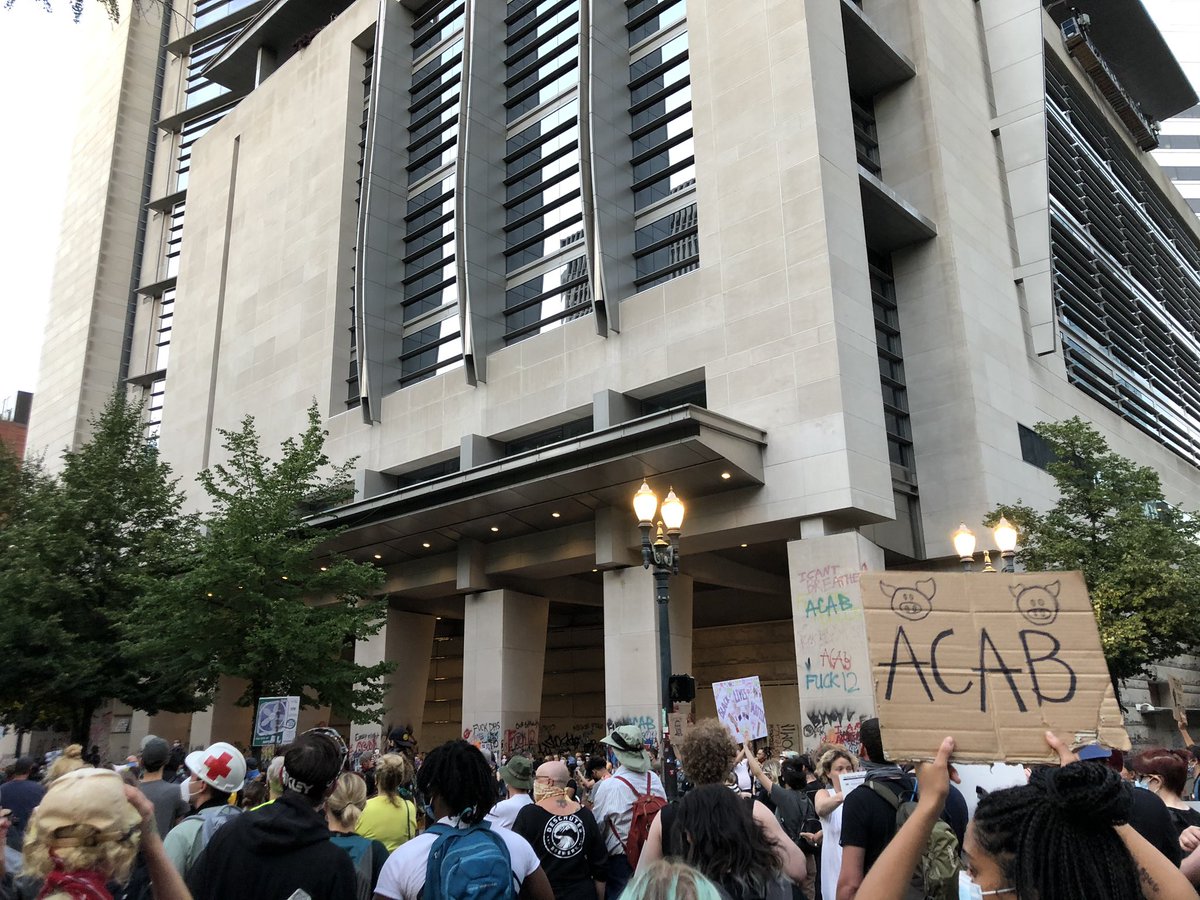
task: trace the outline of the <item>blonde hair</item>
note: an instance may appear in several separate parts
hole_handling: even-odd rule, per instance
[[[47,788],[57,779],[68,773],[89,766],[82,758],[83,748],[80,744],[72,744],[65,748],[62,754],[51,764],[43,781],[43,786]]]
[[[22,874],[34,876],[38,880],[44,879],[54,868],[59,867],[69,872],[74,871],[95,870],[103,874],[108,880],[123,883],[128,880],[140,843],[140,828],[135,828],[124,837],[103,840],[92,846],[61,847],[55,848],[39,832],[36,810],[26,831],[23,849],[24,857]],[[68,896],[58,893],[47,895],[51,898]],[[86,835],[86,825],[79,828]]]
[[[376,783],[380,792],[387,797],[390,803],[394,806],[400,806],[398,793],[399,789],[411,782],[413,775],[411,765],[405,755],[394,753],[388,753],[380,757],[376,765]]]
[[[347,772],[338,776],[335,787],[326,801],[326,807],[335,820],[350,831],[355,829],[363,811],[367,798],[367,790],[365,780],[357,773]]]
[[[644,868],[640,868],[622,895],[630,900],[720,900],[721,894],[715,884],[699,871],[679,861],[668,859],[661,859]]]
[[[833,785],[830,773],[832,766],[836,760],[843,759],[849,762],[853,771],[858,769],[857,761],[849,751],[839,748],[831,748],[822,754],[815,767],[815,773],[824,784]]]
[[[284,754],[279,754],[273,758],[268,766],[266,774],[266,780],[268,788],[268,794],[270,799],[277,799],[283,794],[282,773],[284,762]]]

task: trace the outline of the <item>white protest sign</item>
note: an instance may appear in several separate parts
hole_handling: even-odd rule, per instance
[[[300,699],[297,695],[285,697],[263,697],[258,700],[254,723],[253,746],[261,746],[269,744],[285,744],[295,741],[300,704]]]
[[[758,675],[721,682],[716,682],[712,685],[718,718],[739,744],[744,740],[753,740],[769,736],[761,687]]]

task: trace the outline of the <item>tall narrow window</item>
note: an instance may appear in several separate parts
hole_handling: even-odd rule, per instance
[[[580,25],[578,0],[509,0],[506,18],[506,108],[510,129],[505,158],[505,261],[510,278],[505,296],[505,341],[514,342],[560,325],[565,321],[591,312],[581,190],[578,89]]]
[[[440,0],[422,12],[413,25],[413,72],[409,90],[408,167],[409,192],[404,220],[401,368],[400,386],[412,384],[463,363],[463,346],[459,322],[459,294],[456,276],[454,174],[462,84],[464,7],[462,0]]]
[[[916,483],[913,449],[895,285],[890,255],[868,250],[868,258],[884,414],[890,462],[903,470],[903,482]]]
[[[363,188],[366,176],[367,140],[374,65],[374,47],[367,47],[365,53],[362,76],[362,106],[359,127],[358,154],[355,199],[356,210],[361,208]],[[357,342],[356,305],[354,301],[354,278],[351,279],[350,314],[348,332],[349,353],[348,370],[346,380],[347,388],[346,405],[351,408],[361,405],[360,375]]]
[[[695,170],[688,32],[686,28],[686,2],[682,0],[626,0],[631,54],[629,73],[632,187],[637,223],[635,238],[636,287],[644,289],[696,269],[699,262],[698,233],[695,202],[686,200],[694,193]]]

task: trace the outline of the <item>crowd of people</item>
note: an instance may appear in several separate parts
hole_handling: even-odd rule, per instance
[[[827,744],[811,755],[735,743],[722,723],[708,719],[692,725],[677,743],[681,791],[669,803],[660,772],[637,725],[618,725],[594,747],[564,755],[496,757],[493,751],[458,739],[419,755],[410,741],[352,760],[338,731],[321,727],[301,734],[266,765],[224,741],[191,753],[151,735],[125,764],[103,768],[76,744],[43,765],[23,756],[10,767],[0,788],[0,837],[6,845],[0,900],[372,900],[482,900],[519,897],[525,900],[896,900],[903,898],[1100,898],[1150,900],[1198,897],[1191,883],[1200,883],[1200,815],[1188,803],[1199,792],[1200,750],[1149,749],[1131,756],[1094,744],[1073,752],[1049,732],[1045,740],[1060,764],[1027,769],[1027,784],[982,794],[971,819],[952,764],[954,739],[947,737],[915,771],[887,759],[877,719],[862,722],[858,750]]]

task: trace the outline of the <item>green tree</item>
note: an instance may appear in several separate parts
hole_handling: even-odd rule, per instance
[[[1077,417],[1057,423],[1040,423],[1035,430],[1052,448],[1055,460],[1047,467],[1058,487],[1059,499],[1048,512],[1038,512],[1025,505],[999,505],[986,521],[990,527],[1004,514],[1019,530],[1022,545],[1017,558],[1030,570],[1082,570],[1098,620],[1100,636],[1113,681],[1143,674],[1149,665],[1194,650],[1200,643],[1200,616],[1196,615],[1195,600],[1200,594],[1200,519],[1165,501],[1157,472],[1113,452],[1098,431]]]
[[[365,667],[352,661],[352,643],[378,633],[384,621],[387,599],[377,594],[385,576],[377,567],[336,556],[321,556],[321,548],[336,532],[316,528],[304,520],[304,511],[349,497],[352,461],[332,468],[324,450],[325,433],[315,403],[308,411],[308,426],[298,438],[285,439],[277,462],[264,456],[253,418],[247,416],[236,431],[221,430],[226,460],[197,476],[211,503],[211,511],[202,517],[204,535],[180,562],[185,573],[148,591],[146,616],[172,617],[180,626],[142,635],[140,646],[172,671],[204,673],[212,681],[220,674],[246,680],[246,687],[235,703],[251,707],[259,696],[299,695],[305,707],[328,705],[358,721],[371,721],[384,693],[383,677],[393,668],[388,663]]]
[[[144,438],[141,408],[117,390],[93,423],[93,436],[77,451],[64,453],[62,474],[53,478],[34,460],[14,471],[10,460],[0,465],[0,501],[8,507],[0,516],[0,541],[6,550],[0,557],[0,645],[8,648],[0,674],[0,718],[25,729],[54,723],[67,726],[74,741],[86,741],[95,710],[110,697],[151,713],[163,710],[182,712],[204,707],[193,678],[164,679],[155,661],[138,655],[124,636],[128,612],[136,606],[142,582],[174,574],[165,548],[187,547],[195,538],[195,520],[181,512],[184,497],[170,478],[170,470]]]

